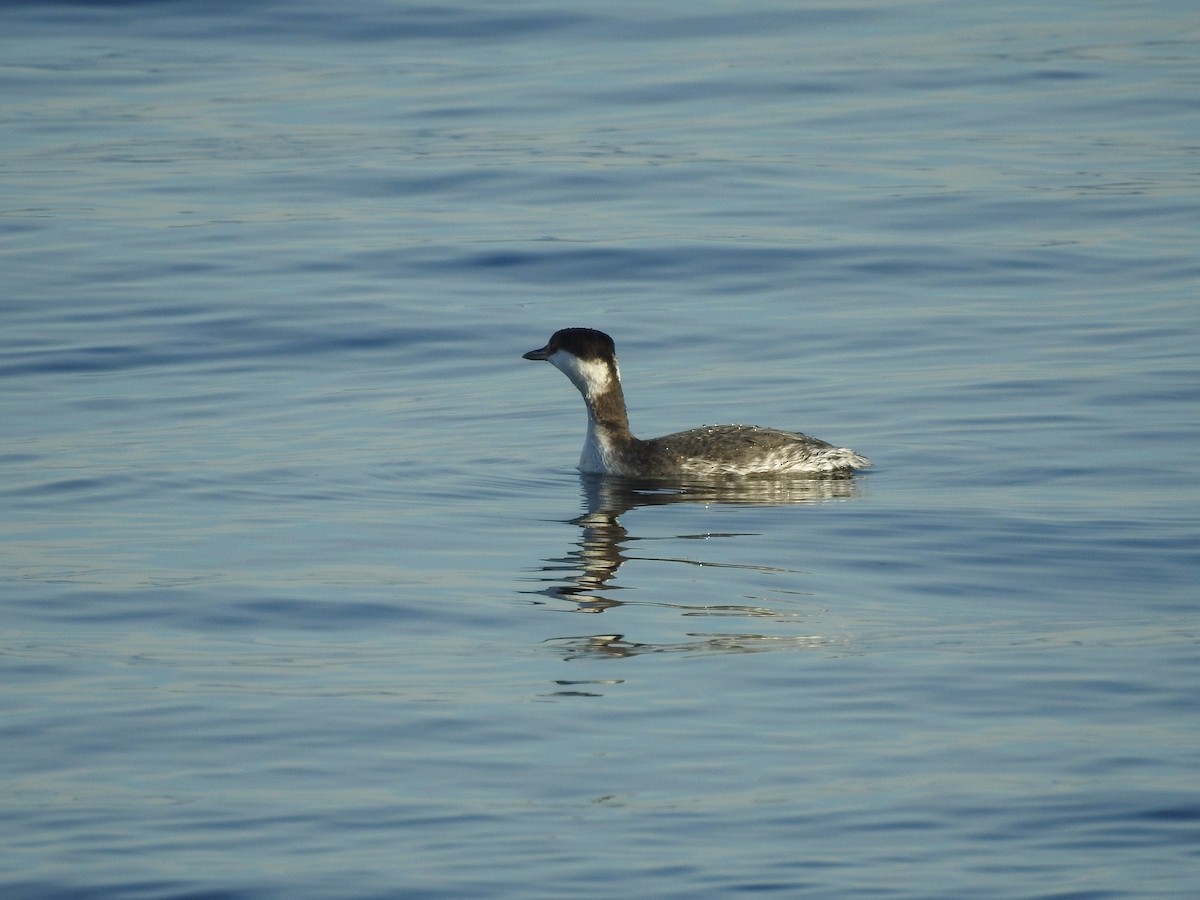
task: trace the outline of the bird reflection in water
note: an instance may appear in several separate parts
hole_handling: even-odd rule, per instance
[[[571,604],[570,611],[598,614],[626,604],[616,596],[624,588],[613,581],[622,565],[630,559],[670,562],[697,566],[790,572],[765,566],[708,562],[691,558],[632,555],[628,546],[635,541],[621,521],[623,515],[642,507],[687,503],[777,506],[853,499],[858,488],[853,477],[768,478],[683,482],[648,481],[604,475],[581,475],[585,513],[570,521],[582,530],[581,538],[564,558],[547,560],[540,570],[546,586],[535,593]],[[812,636],[773,636],[750,633],[688,633],[684,642],[646,643],[629,640],[622,634],[601,634],[556,638],[546,642],[567,658],[619,658],[654,652],[748,652],[829,645],[829,638]],[[638,600],[638,604],[678,609],[685,616],[711,616],[788,618],[798,614],[740,604],[705,606]],[[739,536],[733,532],[676,536],[681,539],[704,539]]]

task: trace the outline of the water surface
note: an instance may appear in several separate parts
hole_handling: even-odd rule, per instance
[[[1200,864],[1197,405],[1198,37],[1196,17],[1182,5],[1091,3],[1087,15],[1034,3],[779,4],[422,5],[376,0],[343,11],[306,3],[8,3],[3,5],[0,353],[0,571],[3,575],[0,884],[16,897],[537,897],[854,896],[1191,896]],[[604,328],[617,339],[634,430],[645,437],[721,420],[803,430],[870,455],[876,468],[855,479],[664,486],[579,477],[583,406],[565,378],[519,357],[568,324]]]

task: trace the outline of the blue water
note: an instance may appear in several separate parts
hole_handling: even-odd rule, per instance
[[[334,8],[322,3],[7,3],[0,6],[0,578],[0,888],[7,898],[217,898],[902,896],[1191,897],[1200,874],[1200,315],[1200,21],[1190,3],[781,3],[367,3]],[[723,420],[803,430],[870,455],[876,468],[851,480],[660,488],[581,478],[574,470],[585,422],[577,393],[553,368],[519,359],[568,324],[604,328],[616,337],[635,431],[646,436]]]

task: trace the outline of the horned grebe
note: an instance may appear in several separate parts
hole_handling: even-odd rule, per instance
[[[587,433],[579,464],[581,472],[639,477],[720,476],[845,473],[871,465],[868,459],[854,452],[802,434],[744,425],[707,426],[642,441],[630,432],[613,339],[608,334],[588,328],[567,328],[554,333],[545,347],[522,354],[524,359],[548,361],[565,374],[583,395],[588,413]]]

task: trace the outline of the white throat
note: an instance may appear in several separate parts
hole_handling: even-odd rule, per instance
[[[548,357],[548,361],[565,374],[588,401],[606,392],[612,385],[611,370],[606,362],[598,360],[584,360],[571,353],[559,350]],[[619,380],[619,371],[616,376]]]
[[[611,434],[597,423],[594,404],[610,390],[619,388],[619,374],[614,360],[611,368],[607,362],[599,360],[585,360],[570,353],[559,350],[548,357],[548,361],[565,374],[584,397],[588,410],[587,431],[578,466],[581,471],[587,473],[617,473],[621,470]]]

